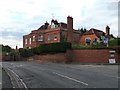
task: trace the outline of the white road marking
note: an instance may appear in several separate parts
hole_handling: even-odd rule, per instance
[[[21,63],[20,67],[24,66],[22,65]]]
[[[57,76],[59,76],[63,77],[76,82],[79,83],[83,84],[87,86],[88,86],[88,84],[82,81],[69,77],[55,72],[52,73],[59,75]]]
[[[2,84],[1,81],[0,84]]]
[[[120,77],[116,76],[109,75],[107,74],[102,74],[109,77],[110,77],[119,79]]]
[[[13,74],[14,72],[14,74],[18,79],[19,77],[19,79],[26,89],[27,89],[27,87],[25,83],[24,83],[22,79],[20,79],[20,78],[15,72],[8,68],[8,70],[12,72]]]

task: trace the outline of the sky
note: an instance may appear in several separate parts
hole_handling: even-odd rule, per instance
[[[68,15],[72,16],[74,21],[73,24],[74,29],[82,28],[83,27],[87,29],[88,31],[90,28],[94,28],[104,31],[107,24],[110,28],[110,33],[114,35],[116,38],[118,35],[118,1],[120,0],[0,0],[0,44],[8,45],[14,48],[17,46],[19,47],[17,48],[22,48],[23,46],[23,35],[29,34],[32,30],[36,30],[37,29],[46,22],[46,21],[50,23],[51,19],[53,18],[58,20],[58,22],[63,22],[67,23],[67,17]]]

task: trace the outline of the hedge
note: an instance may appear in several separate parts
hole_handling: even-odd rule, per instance
[[[36,47],[31,49],[20,49],[19,51],[21,56],[26,57],[32,56],[33,55],[37,55],[35,54],[39,55],[42,54],[55,53],[61,53],[66,52],[67,49],[71,49],[71,43],[67,42],[60,42],[62,43],[58,43],[44,44],[38,46],[40,47]]]
[[[40,52],[41,53],[55,53],[66,52],[66,49],[71,49],[71,43],[65,42],[61,43],[55,43],[47,44],[43,44],[38,47],[38,49]]]

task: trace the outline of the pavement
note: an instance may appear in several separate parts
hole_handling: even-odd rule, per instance
[[[16,81],[19,81],[22,82],[18,84],[22,85],[21,84],[25,87],[23,88],[84,88],[84,90],[87,88],[111,88],[108,90],[110,90],[113,88],[116,90],[118,90],[114,88],[118,88],[118,79],[120,79],[120,78],[118,75],[118,65],[89,65],[71,64],[64,64],[46,63],[45,63],[27,62],[3,62],[2,64],[5,69],[9,71],[10,75],[11,75],[17,78]],[[4,78],[8,78],[7,76]],[[15,75],[12,75],[13,74]]]
[[[8,88],[6,89],[11,88],[12,88],[12,86],[10,78],[6,72],[2,69],[2,88]]]

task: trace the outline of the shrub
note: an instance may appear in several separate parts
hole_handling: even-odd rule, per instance
[[[120,38],[117,38],[109,41],[109,46],[115,46],[120,45]]]
[[[38,47],[38,50],[42,53],[55,53],[66,52],[66,49],[71,49],[71,43],[65,42],[61,42],[63,43],[55,43],[47,44],[43,44]]]
[[[31,49],[21,49],[23,48],[19,49],[19,51],[21,56],[26,57],[27,57],[37,54],[37,55],[42,54],[53,53],[57,53],[66,52],[67,49],[71,49],[71,43],[65,42],[61,42],[63,43],[58,43],[44,44],[38,46],[40,47],[36,47]]]
[[[33,50],[34,49],[21,49],[23,48],[19,49],[20,55],[24,57],[28,57],[34,55]]]

